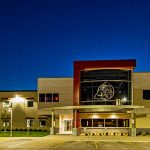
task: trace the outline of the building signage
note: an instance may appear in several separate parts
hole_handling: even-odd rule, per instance
[[[114,89],[112,85],[107,82],[105,82],[99,86],[95,95],[94,94],[94,99],[99,100],[110,100],[114,95]]]

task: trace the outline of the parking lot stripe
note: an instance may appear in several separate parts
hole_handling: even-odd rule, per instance
[[[26,141],[22,142],[20,144],[20,142],[16,144],[10,145],[7,147],[11,148],[19,146],[26,143],[31,142],[29,141]]]
[[[96,149],[98,149],[98,146],[95,140],[94,144]]]
[[[59,143],[55,146],[54,147],[54,148],[58,148],[58,147],[66,142],[67,141],[64,141]]]

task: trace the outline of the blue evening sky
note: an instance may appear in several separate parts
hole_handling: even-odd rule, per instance
[[[150,0],[0,0],[0,78],[0,90],[31,90],[37,88],[37,77],[73,77],[73,61],[78,60],[92,60],[127,59],[137,59],[137,66],[135,71],[140,72],[150,72]]]

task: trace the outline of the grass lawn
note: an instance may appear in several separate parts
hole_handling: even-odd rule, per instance
[[[45,131],[28,131],[30,132],[26,131],[13,131],[12,134],[13,137],[40,137],[44,136],[49,135],[49,132]],[[10,135],[10,131],[3,132],[5,131],[0,131],[0,137],[9,137]]]

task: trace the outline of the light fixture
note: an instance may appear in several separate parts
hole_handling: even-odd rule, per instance
[[[110,118],[114,119],[117,118],[117,115],[113,113],[113,114],[110,115]]]
[[[127,100],[126,96],[125,98],[124,96],[122,99],[123,102],[126,102]]]
[[[11,101],[14,102],[25,102],[25,99],[24,98],[19,96],[20,95],[16,95],[14,98],[13,97]]]

